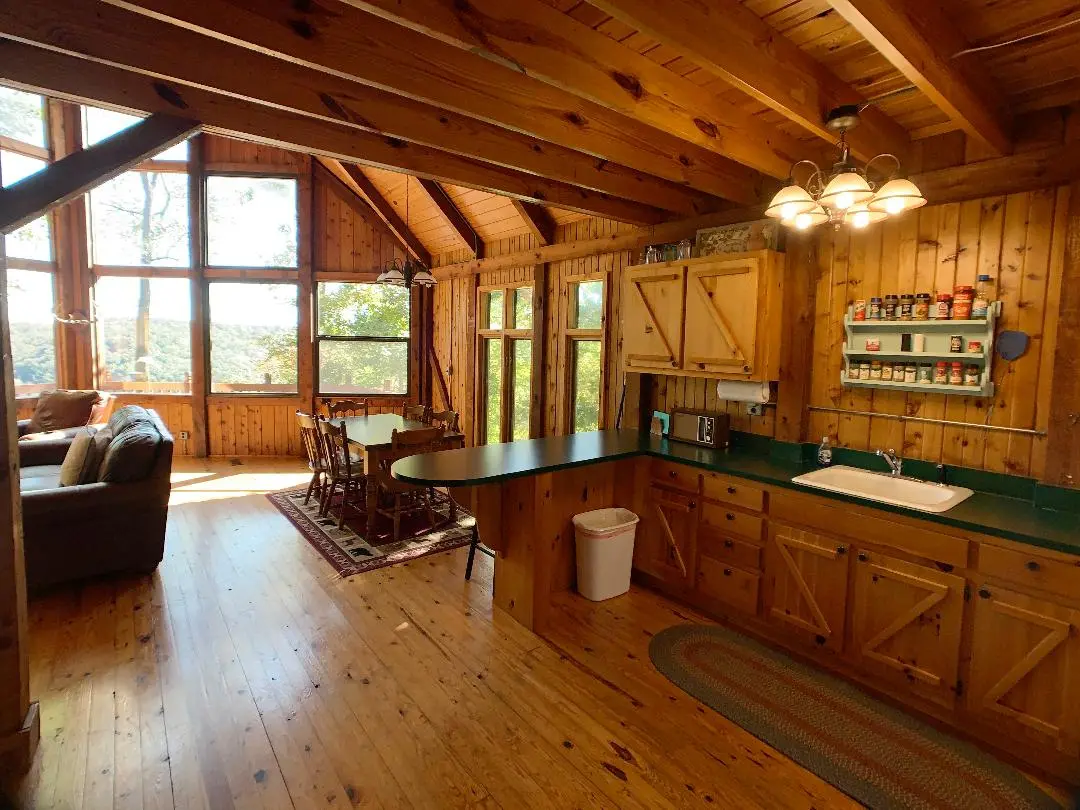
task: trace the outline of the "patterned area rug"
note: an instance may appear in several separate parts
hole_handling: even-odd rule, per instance
[[[350,576],[467,545],[472,537],[475,520],[469,512],[458,505],[455,522],[450,522],[450,502],[447,496],[436,491],[432,504],[436,515],[436,530],[431,530],[426,513],[422,510],[402,517],[401,525],[401,541],[392,541],[390,520],[380,515],[375,538],[365,539],[366,516],[349,508],[344,528],[338,529],[338,504],[341,496],[336,496],[329,517],[318,517],[318,498],[313,496],[309,504],[304,506],[305,488],[268,493],[267,497],[297,528],[301,533],[344,578]]]
[[[704,625],[683,625],[665,629],[651,640],[649,654],[656,668],[676,685],[869,808],[900,808],[1005,810],[1060,809],[1060,805],[1017,771],[975,747],[950,737],[928,725],[861,692],[852,685],[796,661],[726,628]]]

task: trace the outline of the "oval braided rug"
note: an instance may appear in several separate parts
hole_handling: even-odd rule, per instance
[[[685,691],[855,799],[872,808],[902,808],[1003,810],[1060,809],[1060,805],[1017,771],[970,744],[955,739],[905,713],[872,698],[850,684],[801,663],[726,628],[708,625],[679,625],[656,633],[649,646],[650,658],[659,671]]]

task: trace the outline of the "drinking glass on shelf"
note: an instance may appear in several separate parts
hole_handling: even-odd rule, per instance
[[[690,259],[692,256],[692,250],[693,246],[691,240],[687,239],[683,239],[677,244],[678,252],[677,258],[681,260],[686,259]]]
[[[654,245],[651,245],[647,247],[645,254],[645,263],[657,263],[660,259],[659,249]]]

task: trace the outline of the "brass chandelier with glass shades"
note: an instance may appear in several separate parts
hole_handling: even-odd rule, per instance
[[[851,162],[845,133],[859,124],[859,108],[853,104],[831,110],[825,124],[826,128],[839,134],[839,158],[827,175],[814,161],[802,160],[793,164],[787,184],[773,198],[765,211],[766,216],[779,219],[783,225],[800,230],[807,230],[821,224],[832,222],[837,229],[843,224],[860,229],[893,215],[925,205],[927,201],[917,186],[910,180],[897,176],[901,167],[898,157],[887,153],[874,156],[862,170]],[[876,182],[868,178],[869,169],[876,161],[891,160],[894,165],[892,173],[880,176],[883,182]],[[801,165],[813,168],[804,183],[795,182],[794,174]]]

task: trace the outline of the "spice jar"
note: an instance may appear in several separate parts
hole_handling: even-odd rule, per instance
[[[904,370],[904,383],[915,383],[917,379],[917,369],[916,365],[912,364],[906,366]]]
[[[974,287],[967,285],[957,285],[954,290],[952,314],[952,318],[958,320],[967,320],[972,318],[972,306],[974,298]]]
[[[883,311],[883,318],[886,320],[895,320],[898,316],[897,310],[899,305],[899,297],[894,294],[884,296]]]
[[[933,372],[933,367],[929,364],[920,364],[917,368],[917,382],[921,384],[929,384],[932,382]]]
[[[870,352],[876,352],[880,351],[880,339],[876,338],[867,338],[865,341],[865,351]]]
[[[915,301],[913,311],[913,320],[925,320],[929,319],[931,297],[929,293],[920,293],[915,296]]]
[[[862,362],[859,366],[859,380],[869,380],[870,376],[870,364],[867,362]]]
[[[950,338],[949,351],[952,353],[959,353],[963,352],[964,343],[964,339],[962,335],[952,335]]]
[[[868,312],[868,319],[873,320],[880,320],[882,317],[882,299],[879,297],[872,297],[870,300]]]
[[[949,382],[950,385],[961,385],[963,381],[963,366],[961,362],[953,362],[950,367]]]
[[[949,376],[948,367],[948,363],[945,361],[938,361],[935,366],[933,381],[936,384],[943,385],[948,383]]]
[[[853,310],[853,320],[858,321],[866,321],[866,301],[861,299],[854,301]]]
[[[870,380],[882,380],[882,362],[879,360],[873,360],[870,364]]]
[[[948,320],[951,315],[952,304],[953,296],[948,293],[941,292],[937,294],[936,303],[935,318],[939,320]]]
[[[884,382],[889,382],[893,381],[894,375],[894,365],[890,362],[883,362],[881,370],[881,380]]]
[[[967,344],[967,353],[972,354],[982,354],[983,348],[982,342],[978,340],[969,340]]]
[[[980,386],[980,367],[976,364],[970,364],[965,367],[963,378],[963,384],[967,386]]]
[[[905,321],[913,320],[914,296],[910,294],[900,295],[899,301],[897,319]]]
[[[987,319],[992,293],[992,279],[990,275],[986,274],[979,274],[977,281],[976,291],[973,303],[972,314],[972,319]]]

